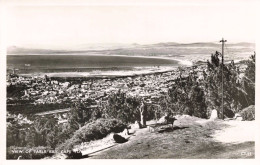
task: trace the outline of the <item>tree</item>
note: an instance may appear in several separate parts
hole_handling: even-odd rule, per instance
[[[205,95],[203,89],[197,84],[193,86],[190,92],[190,99],[189,97],[190,102],[188,106],[192,108],[192,110],[190,114],[201,118],[206,118],[207,116],[207,108],[205,100]]]
[[[166,110],[168,113],[183,114],[193,115],[199,117],[206,118],[206,111],[207,107],[205,102],[205,98],[204,89],[199,85],[197,73],[193,68],[189,73],[188,77],[183,77],[175,80],[175,82],[169,90],[168,93]]]
[[[241,73],[238,65],[235,65],[234,61],[232,61],[228,64],[222,64],[220,61],[221,53],[217,52],[211,56],[211,62],[207,61],[208,70],[208,74],[203,74],[207,76],[205,76],[205,81],[204,85],[206,94],[206,103],[211,106],[215,107],[217,109],[221,110],[222,100],[222,91],[223,89],[224,105],[224,115],[228,117],[233,117],[235,113],[239,112],[243,108],[255,103],[254,102],[255,88],[254,89],[255,71],[255,53],[247,62],[247,68],[245,72],[245,75],[242,80],[241,77],[242,73]],[[222,90],[222,67],[223,69],[223,78],[224,86]]]
[[[109,118],[116,118],[121,120],[127,123],[132,122],[133,122],[138,119],[140,119],[140,114],[138,110],[138,106],[140,105],[140,99],[135,97],[127,96],[126,93],[120,91],[120,90],[115,93],[108,96],[108,99],[106,103],[103,108],[104,117]]]
[[[60,141],[58,134],[59,136],[59,130],[57,125],[54,125],[51,130],[52,131],[49,131],[46,137],[46,141],[47,145],[48,146],[52,148],[55,148]]]
[[[256,54],[254,51],[254,53],[246,63],[247,67],[245,71],[245,74],[242,81],[244,90],[245,90],[246,94],[245,98],[247,105],[247,106],[255,104],[255,58]],[[243,106],[244,109],[246,106]]]
[[[35,146],[45,146],[46,144],[46,139],[47,131],[51,129],[51,128],[46,127],[47,125],[48,118],[47,120],[47,118],[43,118],[40,117],[36,118],[32,126],[32,130],[35,135],[35,142],[34,140]]]
[[[80,128],[87,122],[91,119],[92,115],[92,111],[89,108],[89,107],[91,104],[92,100],[88,100],[87,102],[83,102],[79,101],[73,104],[73,107],[72,107],[70,112],[68,116],[69,116],[68,121],[70,128],[70,129],[74,130],[78,130]]]

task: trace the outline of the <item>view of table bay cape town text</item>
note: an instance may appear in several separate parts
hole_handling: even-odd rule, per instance
[[[254,125],[255,113],[255,44],[246,42],[234,43],[222,39],[218,41],[210,42],[185,43],[169,42],[153,44],[120,44],[103,45],[87,50],[63,50],[31,49],[14,46],[8,47],[7,58],[7,159],[85,159],[92,158],[96,159],[139,158],[254,158],[254,141],[251,129]],[[247,134],[247,139],[238,133]]]

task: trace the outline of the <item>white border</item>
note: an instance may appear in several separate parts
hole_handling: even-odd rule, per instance
[[[2,0],[0,3],[0,11],[1,15],[0,20],[0,67],[1,67],[0,74],[0,84],[1,88],[0,97],[0,120],[2,123],[6,123],[6,56],[6,49],[5,40],[6,36],[5,29],[5,6],[21,5],[32,6],[43,5],[54,6],[58,5],[71,6],[83,5],[90,6],[103,5],[110,6],[131,6],[135,5],[162,6],[166,6],[191,5],[195,6],[212,5],[221,5],[224,1],[227,5],[227,1],[224,0],[216,0],[212,1],[206,0],[143,0]],[[97,164],[112,163],[120,164],[124,163],[125,165],[137,163],[162,164],[167,164],[171,163],[178,164],[192,164],[196,163],[201,164],[234,164],[259,164],[259,150],[260,146],[259,142],[260,136],[259,134],[260,126],[259,120],[256,120],[258,124],[257,123],[256,136],[256,152],[254,160],[219,160],[208,160],[202,159],[198,160],[184,159],[178,159],[170,160],[172,159],[140,160],[83,160],[79,163]],[[0,163],[3,164],[32,164],[60,163],[65,164],[71,164],[73,160],[59,160],[59,162],[53,162],[56,160],[48,160],[48,162],[44,162],[47,160],[38,161],[40,160],[24,160],[20,162],[10,160],[6,160],[6,141],[5,136],[6,128],[5,124],[1,124],[0,127],[1,132],[0,149]],[[257,7],[260,5],[259,0],[228,0],[228,1],[228,5],[246,5],[249,3],[255,4],[253,8],[258,9],[257,12],[260,16],[260,11]],[[259,90],[259,84],[260,80],[259,73],[259,65],[256,66],[256,119],[259,119],[260,112],[259,111]],[[259,46],[258,42],[260,37],[259,31],[257,31],[256,42],[256,53],[258,54]],[[256,29],[260,29],[258,19]],[[258,56],[257,54],[256,61],[257,65],[259,62]]]

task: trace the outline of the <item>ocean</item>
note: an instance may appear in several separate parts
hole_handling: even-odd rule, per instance
[[[76,77],[80,76],[109,75],[132,74],[144,72],[144,73],[152,71],[169,69],[171,68],[175,68],[181,65],[177,60],[155,57],[128,56],[108,55],[7,55],[7,72],[12,72],[15,70],[16,74],[27,75],[41,75],[45,74],[53,76],[71,76],[75,75]]]

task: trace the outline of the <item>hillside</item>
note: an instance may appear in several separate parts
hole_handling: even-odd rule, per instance
[[[158,159],[162,158],[181,159],[213,159],[236,158],[254,158],[255,153],[254,146],[254,131],[255,125],[254,121],[222,121],[220,120],[214,121],[188,116],[181,116],[176,122],[173,129],[167,126],[164,126],[152,132],[147,128],[141,129],[134,129],[130,130],[130,134],[129,141],[123,144],[117,144],[111,143],[111,136],[105,140],[94,142],[92,144],[92,155],[90,150],[91,146],[88,146],[88,151],[82,152],[86,154],[91,153],[83,157],[94,159]],[[111,147],[104,147],[106,142],[109,142],[110,139]],[[95,147],[98,148],[99,152],[95,152]],[[154,123],[151,120],[149,124]],[[100,149],[101,146],[106,149]]]

